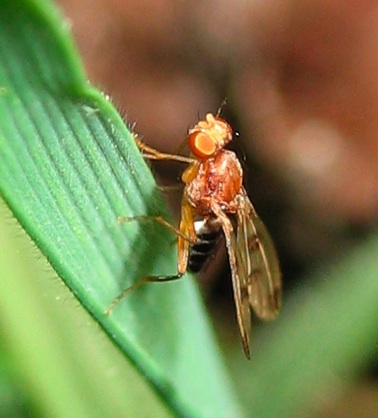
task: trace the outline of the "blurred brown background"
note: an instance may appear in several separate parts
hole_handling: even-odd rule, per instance
[[[107,92],[130,124],[136,122],[135,129],[148,144],[165,151],[173,151],[185,136],[186,130],[208,111],[215,112],[226,96],[228,104],[221,113],[239,133],[246,158],[250,195],[278,246],[286,283],[293,284],[302,273],[339,254],[366,234],[378,219],[378,2],[366,0],[274,0],[234,1],[122,0],[59,0],[60,5],[72,23],[72,29],[92,83]]]
[[[109,94],[130,124],[136,122],[136,130],[146,142],[162,150],[172,151],[184,137],[188,126],[209,111],[215,112],[225,97],[229,100],[222,114],[239,133],[247,161],[251,196],[278,243],[289,256],[302,262],[313,261],[335,250],[353,225],[359,231],[377,219],[378,203],[378,8],[377,2],[350,0],[282,1],[217,2],[213,1],[141,0],[135,1],[59,0],[69,19],[91,81]]]

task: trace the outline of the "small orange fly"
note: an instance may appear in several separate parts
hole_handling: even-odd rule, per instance
[[[266,320],[274,319],[278,315],[281,305],[282,291],[281,276],[278,259],[273,243],[266,228],[258,216],[243,186],[243,175],[242,168],[234,152],[223,148],[232,140],[232,128],[226,121],[219,117],[219,113],[215,116],[210,113],[187,132],[187,143],[191,152],[191,157],[162,153],[148,146],[136,138],[137,144],[145,158],[155,160],[168,160],[189,163],[182,175],[184,186],[181,208],[181,219],[178,229],[160,216],[140,216],[128,218],[120,218],[120,222],[154,219],[178,235],[178,257],[177,274],[168,276],[152,276],[144,277],[128,288],[113,301],[107,311],[107,315],[120,300],[133,290],[148,282],[161,282],[179,279],[189,270],[196,272],[201,269],[217,247],[216,244],[223,231],[230,264],[237,319],[243,347],[246,357],[250,359],[250,349],[251,307],[259,318]]]

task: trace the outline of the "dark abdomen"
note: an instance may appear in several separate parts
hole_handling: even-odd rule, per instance
[[[200,271],[216,250],[218,242],[221,236],[221,227],[214,217],[209,219],[199,220],[195,221],[195,229],[198,240],[198,242],[190,246],[189,252],[188,265],[189,270],[196,273]]]

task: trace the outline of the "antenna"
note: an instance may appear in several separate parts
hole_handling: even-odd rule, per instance
[[[227,103],[227,98],[224,98],[219,107],[216,114],[216,117],[220,117],[219,116],[222,110]]]

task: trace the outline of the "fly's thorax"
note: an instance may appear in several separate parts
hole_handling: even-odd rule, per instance
[[[198,162],[197,167],[186,173],[187,177],[192,179],[186,183],[185,193],[190,203],[200,214],[211,213],[212,209],[215,205],[222,208],[226,212],[234,213],[237,205],[236,200],[242,189],[242,168],[235,154],[231,151],[225,150],[221,150],[216,156],[207,160]]]

